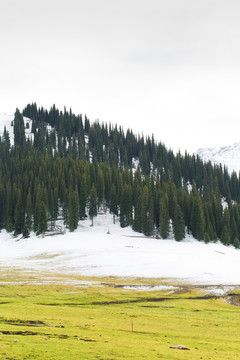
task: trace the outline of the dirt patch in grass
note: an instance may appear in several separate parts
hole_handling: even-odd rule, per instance
[[[26,331],[10,331],[2,330],[0,333],[0,334],[7,335],[18,335],[25,336],[40,335],[38,332]]]
[[[150,298],[130,299],[127,300],[111,301],[93,302],[89,305],[115,305],[132,303],[151,302],[174,301],[172,300],[182,300],[182,298],[180,297],[171,297],[173,298],[167,297],[158,297],[154,298],[150,297]],[[204,295],[206,296],[186,297],[185,296],[185,300],[204,300],[215,299],[219,298],[219,296],[213,295]],[[85,305],[83,304],[77,304],[80,305]]]
[[[66,334],[53,334],[43,333],[28,331],[10,331],[4,330],[0,332],[0,334],[4,335],[25,336],[34,336],[38,335],[44,337],[45,340],[52,338],[64,339],[68,339],[71,338],[71,336],[70,336]],[[97,341],[92,339],[86,338],[80,338],[76,336],[72,336],[72,337],[79,341],[90,342],[95,342]]]
[[[37,327],[46,326],[50,326],[39,320],[36,321],[32,320],[23,320],[17,319],[11,320],[3,319],[1,320],[0,321],[1,323],[10,324],[8,325],[25,326]]]

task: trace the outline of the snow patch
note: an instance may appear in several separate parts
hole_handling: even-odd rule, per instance
[[[221,287],[210,287],[205,289],[205,291],[211,294],[220,296],[224,296],[231,291],[235,289],[235,287],[234,286],[230,287],[232,286],[223,286]]]

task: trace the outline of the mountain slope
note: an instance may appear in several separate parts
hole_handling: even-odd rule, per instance
[[[234,171],[238,173],[240,170],[240,143],[236,143],[232,145],[215,148],[201,148],[197,150],[196,155],[197,155],[205,162],[211,161],[213,163],[217,164],[221,164],[227,168],[230,173]]]
[[[119,217],[121,228],[131,225],[134,230],[149,236],[153,235],[164,239],[168,238],[170,229],[178,241],[182,240],[186,234],[191,234],[197,239],[207,242],[219,239],[225,244],[232,244],[239,248],[240,230],[240,180],[235,176],[231,176],[221,168],[210,163],[205,164],[198,157],[187,154],[175,154],[160,142],[156,142],[153,137],[135,136],[129,128],[125,133],[120,126],[95,122],[91,124],[86,116],[72,114],[72,110],[61,112],[54,106],[48,111],[33,104],[27,106],[22,113],[17,109],[14,118],[6,118],[10,134],[0,138],[0,229],[6,229],[16,235],[21,234],[26,238],[32,230],[37,234],[44,233],[54,226],[59,217],[64,218],[64,225],[72,231],[78,230],[79,221],[97,215],[97,209],[107,210]],[[229,206],[222,207],[223,197]]]
[[[48,112],[29,105],[26,118],[19,113],[14,117],[5,117],[12,146],[2,137],[0,143],[0,243],[1,247],[0,268],[14,269],[98,276],[110,275],[173,278],[210,284],[237,284],[239,277],[240,251],[224,244],[239,247],[240,229],[239,197],[240,182],[238,178],[230,175],[219,167],[203,163],[200,159],[190,155],[175,155],[153,139],[134,136],[130,130],[125,134],[121,128],[95,123],[91,124],[86,117],[84,124],[80,115],[76,116],[70,112],[61,113],[54,107]],[[177,217],[179,230],[185,229],[185,240],[173,241]],[[94,205],[96,212],[93,223],[89,216],[89,208]],[[223,209],[221,201],[224,195],[228,203]],[[32,128],[32,141],[25,141]],[[132,162],[138,168],[133,171]],[[113,213],[117,221],[113,225]],[[165,231],[168,238],[163,240]]]

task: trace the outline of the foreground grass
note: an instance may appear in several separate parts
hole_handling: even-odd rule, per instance
[[[105,287],[92,287],[80,288],[76,286],[64,285],[1,285],[0,290],[0,359],[65,359],[100,359],[104,360],[117,359],[219,359],[240,359],[240,308],[198,290],[170,294],[166,291],[143,292],[137,291],[128,291],[121,288]],[[169,348],[177,344],[183,344],[191,351],[177,350]]]

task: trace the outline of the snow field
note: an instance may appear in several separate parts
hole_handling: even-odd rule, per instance
[[[120,228],[119,223],[113,224],[112,214],[98,215],[94,222],[94,227],[90,226],[91,220],[80,221],[78,229],[72,233],[68,231],[63,235],[39,237],[32,233],[29,239],[14,239],[11,234],[2,231],[0,235],[0,267],[2,271],[17,269],[32,271],[47,271],[52,273],[80,275],[85,276],[99,276],[134,277],[171,279],[185,281],[190,283],[216,285],[240,285],[240,250],[225,246],[220,243],[211,243],[207,244],[197,241],[188,235],[184,241],[178,242],[172,239],[164,240],[144,237],[142,234],[136,233],[129,227],[124,229]]]

